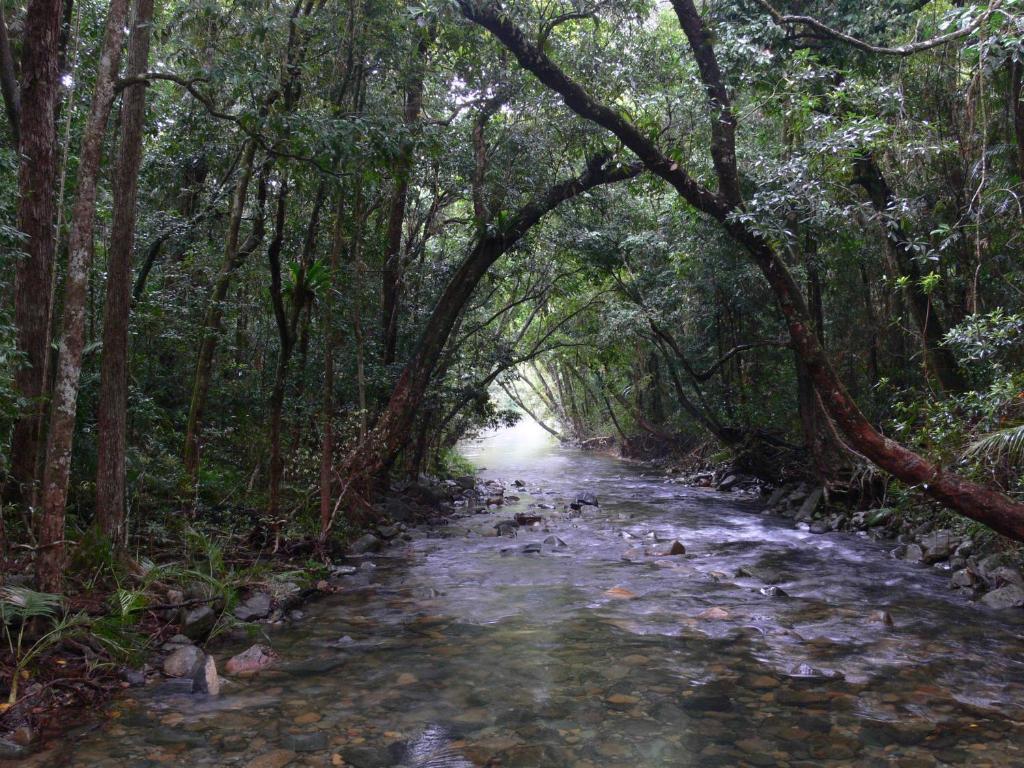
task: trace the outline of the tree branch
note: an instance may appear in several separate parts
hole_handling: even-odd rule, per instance
[[[766,11],[777,25],[782,26],[802,25],[813,30],[823,37],[836,40],[863,52],[879,55],[905,57],[945,45],[968,36],[980,28],[1001,5],[1001,0],[996,0],[991,6],[969,25],[947,34],[927,40],[895,47],[877,46],[832,28],[812,17],[801,15],[784,15],[766,0],[754,0],[754,2]]]

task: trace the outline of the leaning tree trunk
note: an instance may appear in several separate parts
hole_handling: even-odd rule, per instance
[[[44,469],[36,574],[39,590],[59,593],[63,582],[65,510],[70,474],[71,455],[85,336],[87,285],[93,250],[93,233],[102,144],[113,102],[127,16],[127,0],[111,0],[90,110],[80,145],[76,200],[73,207],[68,247],[69,254],[64,297],[62,336],[58,354]]]
[[[37,485],[36,471],[41,450],[47,388],[45,374],[50,347],[51,288],[56,247],[55,228],[56,210],[55,187],[57,175],[57,136],[55,118],[59,89],[59,55],[61,0],[31,0],[23,23],[19,128],[21,159],[18,176],[19,196],[17,214],[18,227],[25,237],[24,256],[15,261],[14,318],[17,334],[17,349],[25,357],[15,374],[15,389],[27,406],[14,427],[11,446],[11,486],[9,495],[30,503]]]
[[[126,87],[122,99],[120,141],[113,177],[113,217],[107,271],[107,287],[104,311],[103,339],[97,434],[98,444],[96,494],[96,516],[99,527],[116,545],[124,540],[126,430],[128,383],[128,329],[136,216],[136,202],[145,113],[145,83]],[[126,77],[139,76],[147,70],[154,0],[136,0],[135,16],[131,31]]]
[[[415,352],[400,374],[387,404],[371,432],[345,460],[342,473],[348,494],[365,502],[368,479],[377,477],[389,467],[410,438],[412,427],[439,360],[457,321],[480,281],[497,260],[524,237],[529,230],[560,203],[599,186],[634,177],[640,172],[639,164],[606,168],[607,157],[592,158],[582,176],[553,185],[544,195],[521,208],[506,219],[505,226],[483,232],[450,278],[426,323]]]
[[[516,56],[520,65],[561,96],[571,110],[617,136],[655,174],[669,183],[690,206],[714,219],[744,249],[766,279],[786,323],[795,349],[807,368],[827,412],[853,448],[888,473],[910,485],[920,487],[930,498],[1013,539],[1024,540],[1024,505],[999,492],[960,477],[879,433],[861,412],[836,373],[818,341],[802,292],[787,265],[764,235],[748,226],[737,214],[744,211],[742,203],[733,197],[739,185],[735,166],[734,121],[712,119],[712,156],[721,191],[715,192],[702,185],[619,112],[597,101],[530,41],[499,9],[473,0],[457,0],[463,15],[487,29]],[[671,0],[688,40],[715,114],[731,111],[711,42],[693,0]]]

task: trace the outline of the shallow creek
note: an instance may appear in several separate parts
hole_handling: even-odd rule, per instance
[[[670,766],[1024,766],[1024,620],[972,605],[949,593],[944,574],[886,557],[886,546],[852,534],[816,536],[760,514],[758,502],[643,477],[630,465],[551,444],[523,425],[467,446],[464,453],[489,477],[526,482],[518,503],[468,517],[391,549],[349,580],[350,589],[308,605],[300,625],[267,631],[282,662],[257,677],[228,681],[220,697],[168,696],[147,688],[115,703],[109,716],[34,760],[37,765],[84,766],[231,765],[278,768],[286,765],[433,768],[572,766],[576,768]],[[532,504],[551,504],[542,530],[521,529],[515,538],[481,535]],[[588,490],[601,501],[575,518],[561,512],[563,503]],[[687,547],[685,556],[658,557],[639,554],[677,539]],[[568,547],[522,553],[554,533]],[[871,619],[880,609],[891,613],[894,627]]]

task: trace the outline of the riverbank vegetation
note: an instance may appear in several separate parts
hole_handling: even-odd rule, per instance
[[[79,615],[53,595],[93,601],[92,613],[137,618],[197,580],[226,583],[217,603],[224,612],[252,576],[225,567],[198,578],[191,539],[245,551],[246,568],[279,555],[290,568],[329,560],[359,528],[387,520],[386,495],[423,475],[452,472],[455,442],[474,430],[532,417],[562,440],[620,445],[626,453],[722,460],[769,485],[801,481],[855,510],[902,501],[1017,541],[1024,539],[1024,264],[1021,235],[1024,213],[1024,8],[1018,0],[983,2],[549,2],[318,0],[271,1],[0,0],[0,76],[7,118],[0,126],[0,357],[4,487],[0,537],[4,582],[5,627],[24,620],[32,600],[60,626]],[[13,665],[26,658],[11,635]]]

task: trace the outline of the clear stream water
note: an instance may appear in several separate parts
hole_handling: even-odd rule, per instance
[[[999,614],[951,593],[941,572],[887,558],[885,545],[857,535],[813,535],[760,513],[757,501],[675,485],[622,462],[551,444],[527,424],[466,446],[465,453],[488,478],[526,482],[519,503],[463,518],[392,548],[347,581],[350,588],[305,607],[306,618],[295,626],[268,629],[270,641],[283,658],[276,667],[252,678],[227,681],[221,697],[173,696],[147,688],[115,703],[108,716],[28,762],[56,766],[329,766],[438,768],[571,766],[575,768],[673,766],[1024,766],[1024,622],[1020,613]],[[537,504],[549,504],[543,528],[495,538],[493,525]],[[598,494],[601,505],[573,518],[561,511],[563,504],[585,490]],[[684,557],[644,556],[643,548],[664,547],[673,539],[686,545]],[[530,554],[521,551],[552,534],[568,546]],[[871,620],[878,610],[890,611],[894,627]],[[789,597],[771,594],[771,581]]]

